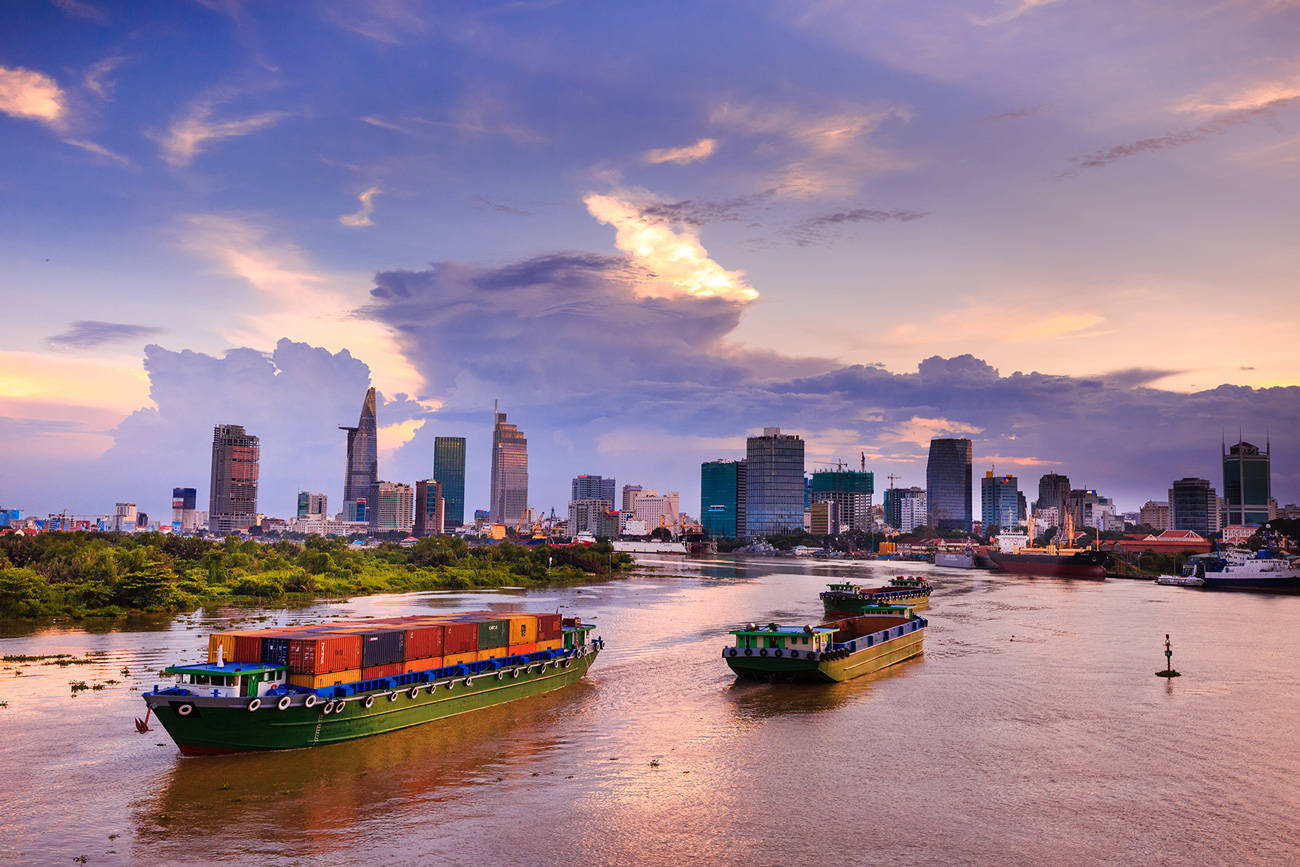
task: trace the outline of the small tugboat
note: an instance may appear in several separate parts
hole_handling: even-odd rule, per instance
[[[772,623],[762,628],[754,624],[730,632],[736,637],[735,644],[724,648],[722,654],[729,667],[742,679],[776,682],[840,682],[874,672],[921,654],[927,621],[905,605],[877,605],[858,616],[825,622],[815,626],[782,626]]]
[[[820,593],[827,616],[852,616],[863,613],[866,609],[883,604],[904,604],[919,608],[927,606],[933,587],[926,579],[918,576],[900,576],[891,579],[887,586],[868,588],[852,583],[829,584],[827,590]]]
[[[580,681],[605,643],[589,635],[596,627],[554,614],[472,612],[468,614],[404,618],[211,635],[209,663],[170,666],[162,673],[176,676],[175,684],[142,694],[149,711],[136,728],[147,732],[150,713],[157,718],[186,757],[308,747],[380,734],[559,689]]]
[[[1189,586],[1203,586],[1207,589],[1269,591],[1280,592],[1300,590],[1300,567],[1264,548],[1252,554],[1234,551],[1221,554],[1194,555],[1185,562],[1180,576],[1160,576],[1157,583],[1179,583]]]

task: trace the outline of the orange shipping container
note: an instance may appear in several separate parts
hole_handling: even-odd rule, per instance
[[[405,661],[402,667],[402,673],[406,673],[426,671],[436,669],[443,666],[443,657],[432,657],[424,659]]]
[[[508,645],[535,643],[538,639],[538,617],[531,615],[514,615],[509,618],[509,630]]]
[[[293,685],[310,689],[320,689],[342,684],[353,683],[361,680],[361,669],[350,670],[318,675],[302,674],[290,674],[289,683]]]
[[[520,644],[509,647],[509,655],[523,655],[532,653],[537,651],[538,648],[536,643],[531,643],[529,644]]]
[[[378,678],[392,677],[403,673],[402,666],[404,664],[400,663],[394,663],[368,667],[362,669],[362,680],[368,680]]]
[[[209,636],[208,659],[208,664],[215,664],[218,659],[218,647],[222,650],[222,658],[224,662],[233,661],[235,633],[214,633]]]
[[[508,649],[505,647],[499,647],[478,651],[476,655],[476,660],[479,661],[501,658],[508,654]]]
[[[563,638],[546,641],[539,641],[537,644],[537,651],[550,650],[556,650],[563,649]]]
[[[477,661],[478,657],[478,651],[446,655],[442,664],[447,667]]]

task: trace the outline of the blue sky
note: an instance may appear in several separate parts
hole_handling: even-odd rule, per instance
[[[1076,0],[625,4],[571,2],[299,4],[13,0],[0,9],[0,294],[0,502],[30,509],[101,513],[121,498],[161,511],[174,484],[205,488],[211,425],[244,422],[264,439],[262,508],[285,514],[299,486],[341,496],[343,440],[333,425],[352,422],[368,382],[383,394],[381,476],[407,481],[430,475],[433,435],[470,437],[469,507],[484,505],[491,401],[498,398],[532,443],[534,505],[563,506],[569,476],[589,471],[697,497],[699,460],[740,454],[745,434],[775,423],[809,438],[809,467],[867,452],[869,468],[919,484],[929,435],[972,435],[977,469],[1018,473],[1031,489],[1042,471],[1062,471],[1134,508],[1186,474],[1218,479],[1216,451],[1223,429],[1273,435],[1277,498],[1300,499],[1300,370],[1296,352],[1297,184],[1300,179],[1300,4],[1281,0],[1115,4]]]

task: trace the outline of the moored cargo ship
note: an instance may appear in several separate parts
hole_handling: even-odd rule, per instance
[[[773,623],[761,628],[754,624],[731,631],[737,642],[723,649],[722,656],[739,678],[777,682],[840,682],[874,672],[921,654],[927,621],[905,605],[879,605],[858,616],[825,622],[815,626],[783,626]]]
[[[870,588],[851,583],[829,584],[827,590],[820,593],[827,616],[855,616],[882,604],[906,604],[917,608],[926,607],[934,588],[926,579],[916,576],[899,576],[890,580],[888,585]]]
[[[555,614],[471,612],[453,615],[423,616],[298,628],[223,633],[211,636],[209,662],[165,668],[177,683],[143,694],[149,712],[156,717],[186,756],[318,746],[396,730],[560,689],[581,680],[603,646],[603,639],[591,637],[594,626]]]
[[[1076,550],[1065,549],[1055,552],[1030,549],[1021,549],[1012,553],[1002,553],[992,549],[987,555],[993,564],[1001,571],[1019,574],[1051,577],[1097,579],[1105,579],[1109,555],[1104,551],[1088,549]]]

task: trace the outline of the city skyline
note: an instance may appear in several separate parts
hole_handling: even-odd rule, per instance
[[[16,0],[0,11],[0,142],[10,220],[0,237],[7,316],[0,324],[0,497],[36,511],[95,511],[124,498],[164,515],[166,490],[207,476],[191,442],[214,424],[239,421],[262,437],[264,510],[289,515],[296,488],[337,492],[337,423],[354,418],[356,393],[377,388],[379,459],[395,478],[425,479],[434,435],[472,435],[494,397],[529,431],[534,505],[562,504],[571,473],[595,466],[694,498],[696,465],[770,422],[801,433],[811,466],[867,452],[871,470],[919,484],[930,437],[970,437],[980,473],[1060,472],[1135,506],[1187,474],[1222,482],[1211,444],[1224,430],[1273,431],[1273,493],[1285,502],[1300,498],[1300,365],[1295,346],[1295,181],[1300,87],[1292,56],[1300,6],[1259,0],[1155,6],[1138,17],[1074,2],[959,4],[750,4],[742,13],[524,2],[495,10],[319,4],[298,11],[261,4],[165,4],[142,8]],[[465,482],[471,507],[490,483],[477,436]],[[715,50],[701,53],[679,40],[684,26]]]

